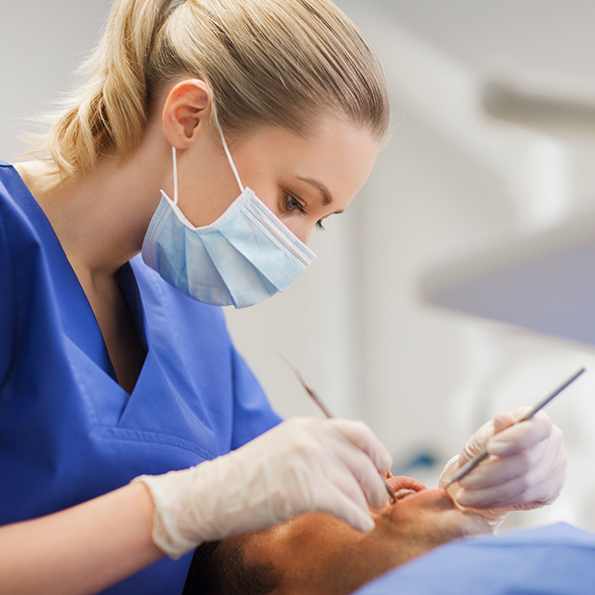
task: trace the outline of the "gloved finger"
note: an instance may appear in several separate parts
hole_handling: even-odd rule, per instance
[[[528,469],[528,471],[502,483],[490,487],[470,490],[463,488],[462,492],[457,494],[457,501],[463,506],[471,506],[475,508],[500,508],[506,506],[511,506],[523,503],[530,503],[534,500],[541,500],[548,497],[553,490],[559,493],[559,489],[552,484],[558,484],[556,474],[551,475],[551,456],[548,455],[536,465]],[[550,485],[551,489],[546,486]]]
[[[492,437],[513,424],[524,415],[530,411],[531,407],[523,407],[511,412],[505,412],[497,414],[493,419],[488,421],[479,428],[467,442],[460,456],[459,462],[460,466],[464,465],[472,458],[484,449]]]
[[[357,504],[350,498],[338,487],[330,485],[319,491],[316,497],[316,510],[329,513],[334,516],[349,523],[354,528],[363,532],[368,532],[374,529],[375,524],[371,517],[370,512],[367,506],[363,508]]]
[[[368,456],[350,443],[338,442],[332,449],[335,455],[356,480],[359,486],[365,495],[368,503],[375,508],[380,508],[385,505],[388,497],[382,478],[378,470]]]
[[[543,440],[531,448],[509,456],[503,457],[491,457],[476,468],[460,480],[459,485],[464,488],[469,489],[480,489],[487,488],[504,483],[521,475],[527,473],[532,469],[537,467],[543,460],[545,455],[548,450],[548,440]]]
[[[350,469],[342,462],[340,456],[334,465],[325,465],[324,474],[324,481],[317,485],[324,485],[332,487],[332,491],[339,490],[351,501],[364,512],[368,511],[368,503],[366,495],[361,485]]]
[[[477,490],[471,490],[461,489],[456,495],[456,501],[462,506],[466,507],[491,509],[524,505],[528,503],[534,503],[527,508],[539,506],[548,502],[542,499],[548,488],[548,479],[542,479],[540,473],[536,474],[541,481],[532,477],[533,473],[522,475],[507,482],[494,487]]]
[[[488,443],[486,448],[489,454],[500,456],[507,456],[528,449],[537,443],[546,439],[549,435],[554,427],[548,415],[544,412],[540,410],[532,419],[522,422],[520,422],[502,431],[493,437]]]
[[[537,459],[533,464],[529,464],[527,472],[498,485],[483,489],[487,491],[494,490],[491,497],[492,501],[488,503],[482,498],[483,506],[489,507],[514,506],[515,508],[530,509],[553,502],[558,496],[563,486],[567,460],[562,433],[555,425],[550,436],[531,450]],[[479,490],[469,490],[469,492],[477,492],[476,497],[481,498]],[[503,461],[514,458],[512,456],[501,459]],[[495,463],[501,461],[497,458]]]
[[[494,425],[492,419],[481,426],[471,437],[466,444],[459,456],[459,465],[461,466],[467,463],[472,458],[484,449],[488,441],[494,434]]]
[[[327,422],[342,436],[367,455],[372,461],[379,471],[386,471],[390,469],[392,465],[392,458],[389,452],[382,444],[368,426],[364,422],[341,419],[332,419]]]
[[[516,421],[520,420],[523,417],[530,412],[533,408],[529,406],[523,406],[516,409],[511,412]]]
[[[364,492],[354,476],[332,450],[318,449],[295,459],[281,472],[280,477],[283,483],[294,486],[288,494],[291,504],[288,509],[281,505],[277,518],[283,520],[293,515],[308,512],[320,511],[329,512],[344,519],[346,513],[330,508],[333,502],[337,503],[337,494],[343,494],[339,501],[344,504],[347,500],[352,503],[349,508],[352,520],[354,507],[358,508],[364,516],[369,515],[369,509]],[[366,455],[349,445],[353,449],[368,461],[369,466],[374,467]]]
[[[446,464],[443,469],[439,479],[439,488],[444,488],[448,484],[455,473],[459,469],[461,465],[460,460],[460,455],[454,455]]]
[[[517,417],[511,412],[502,412],[493,417],[493,434],[495,435],[501,432],[515,423],[522,415]]]

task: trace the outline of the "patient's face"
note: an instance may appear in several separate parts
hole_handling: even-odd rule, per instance
[[[225,555],[225,548],[242,546],[244,561],[247,566],[271,565],[281,578],[276,593],[340,595],[350,593],[372,578],[438,545],[463,536],[490,532],[489,527],[482,516],[459,509],[445,490],[428,490],[418,482],[408,477],[395,477],[388,480],[395,491],[410,489],[414,491],[381,510],[371,511],[377,527],[372,532],[365,534],[351,528],[348,524],[323,513],[312,513],[300,516],[268,530],[228,539],[221,543],[219,555]]]

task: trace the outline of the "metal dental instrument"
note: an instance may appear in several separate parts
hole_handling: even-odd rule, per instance
[[[528,413],[512,425],[515,425],[530,419],[572,383],[587,370],[583,367],[570,378],[550,394],[541,401]],[[458,470],[445,487],[446,490],[454,483],[458,481],[464,477],[478,465],[482,461],[489,456],[485,448],[477,455],[470,460]]]
[[[280,353],[278,354],[288,366],[296,375],[300,383],[319,408],[328,419],[333,419],[334,416],[332,415],[313,389],[306,383],[299,371],[284,354]],[[394,492],[384,477],[381,475],[383,481],[391,502],[394,504],[397,500]]]

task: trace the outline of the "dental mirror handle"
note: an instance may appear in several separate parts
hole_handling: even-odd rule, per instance
[[[322,412],[327,419],[333,419],[334,417],[314,390],[310,388],[295,365],[283,354],[279,352],[279,355],[288,366],[296,375],[300,383],[305,390]],[[396,497],[394,492],[382,474],[380,474],[391,503],[396,503]]]

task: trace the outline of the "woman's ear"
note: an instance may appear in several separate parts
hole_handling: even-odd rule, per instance
[[[162,124],[165,137],[169,144],[177,149],[186,149],[192,144],[198,135],[208,130],[207,124],[209,120],[212,108],[212,95],[209,87],[205,82],[198,79],[189,79],[177,83],[170,91],[165,101],[162,113]]]

